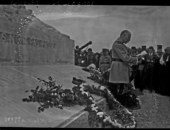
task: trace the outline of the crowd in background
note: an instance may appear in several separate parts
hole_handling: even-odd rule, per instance
[[[133,65],[131,68],[131,76],[130,80],[134,82],[135,88],[141,89],[139,90],[142,91],[147,88],[151,93],[154,91],[161,94],[170,96],[170,80],[169,76],[170,72],[170,47],[167,47],[163,52],[162,48],[162,44],[157,46],[157,52],[151,45],[148,49],[146,46],[142,46],[138,48],[134,46],[130,48],[128,48],[129,54],[130,56],[134,57],[139,54],[143,51],[146,51],[147,53],[144,57],[145,59],[141,64],[137,65]],[[78,51],[79,47],[77,46],[76,45],[75,54],[75,65],[83,67],[86,67],[90,65],[90,64],[94,64],[99,71],[104,73],[106,71],[110,68],[112,61],[111,50],[105,48],[104,47],[100,53],[98,52],[94,53],[92,49],[90,48],[87,50],[82,51]]]
[[[99,54],[99,52],[94,53],[92,49],[90,47],[86,52],[86,50],[79,52],[80,51],[75,51],[75,65],[83,67],[86,67],[92,64],[94,64],[98,70],[101,70],[99,71],[103,72],[107,71],[110,67],[112,61],[111,59],[111,55],[109,50],[104,48],[102,50]],[[78,48],[77,46],[76,48]]]
[[[163,53],[161,45],[158,45],[157,50],[156,52],[155,50],[152,46],[147,49],[146,48],[147,53],[144,57],[145,59],[140,65],[136,66],[132,66],[132,73],[131,80],[134,80],[134,84],[136,88],[139,88],[142,92],[144,89],[148,89],[150,93],[155,92],[163,95],[167,95],[170,96],[170,80],[169,76],[170,72],[170,49],[168,46],[164,51]]]

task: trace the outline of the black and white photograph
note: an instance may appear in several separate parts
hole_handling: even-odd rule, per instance
[[[0,4],[0,128],[100,128],[170,128],[170,44],[170,6],[152,5],[97,5],[89,4],[85,5],[53,4],[38,5],[32,4],[11,4]]]

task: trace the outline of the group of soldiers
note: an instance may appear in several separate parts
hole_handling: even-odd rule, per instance
[[[127,106],[134,106],[131,104],[135,104],[137,100],[135,94],[129,93],[125,93],[127,88],[132,91],[132,87],[136,89],[137,88],[142,92],[140,93],[144,95],[143,90],[147,89],[150,93],[154,92],[158,93],[162,95],[170,96],[170,77],[169,79],[170,71],[170,47],[168,47],[163,51],[162,45],[157,45],[157,50],[155,51],[154,47],[150,46],[151,47],[142,46],[137,48],[133,45],[130,49],[127,45],[131,39],[131,34],[129,30],[124,30],[113,44],[111,50],[106,49],[104,48],[101,53],[94,53],[90,47],[87,51],[82,51],[82,48],[76,47],[75,52],[75,65],[84,67],[88,67],[89,65],[94,64],[98,70],[104,74],[108,73],[108,82],[107,84],[108,88],[117,100],[121,102]],[[88,45],[90,44],[85,44]]]
[[[102,52],[98,53],[98,52],[96,53],[95,54],[91,48],[87,49],[89,50],[80,51],[79,47],[77,46],[76,45],[75,54],[75,65],[83,67],[87,67],[92,64],[94,64],[96,68],[97,69],[101,71],[102,72],[103,72],[107,71],[110,67],[112,61],[111,58],[110,51],[108,49],[104,48],[103,47]]]
[[[163,75],[160,79],[160,74],[164,75],[164,80],[167,76],[165,71],[165,67],[167,68],[166,62],[169,60],[170,62],[170,57],[167,56],[170,54],[170,47],[167,47],[163,53],[162,47],[164,46],[160,45],[157,45],[157,52],[151,45],[148,49],[146,46],[142,46],[138,48],[137,49],[134,45],[130,48],[128,48],[129,54],[129,56],[134,57],[139,54],[143,51],[146,51],[147,53],[144,57],[144,59],[141,64],[137,65],[133,65],[131,68],[131,72],[130,81],[133,81],[134,83],[135,88],[139,88],[140,91],[144,91],[143,90],[148,88],[149,92],[156,91],[163,94],[166,90],[166,81],[161,80],[163,77]],[[78,45],[77,47],[76,45],[75,54],[75,65],[79,66],[86,67],[92,64],[94,64],[99,71],[103,73],[109,70],[111,66],[112,62],[111,50],[104,48],[103,47],[102,52],[98,53],[94,53],[92,49],[90,47],[88,50],[82,51],[78,51],[79,49]],[[164,83],[164,88],[160,85]]]

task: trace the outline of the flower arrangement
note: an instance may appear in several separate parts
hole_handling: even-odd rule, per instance
[[[49,81],[41,80],[43,79],[37,79],[41,82],[42,86],[37,86],[35,90],[25,91],[27,92],[31,92],[31,94],[28,99],[26,98],[22,100],[25,102],[38,102],[40,105],[39,109],[38,107],[38,112],[42,112],[50,107],[56,107],[62,109],[64,105],[65,106],[77,105],[81,105],[85,106],[85,110],[89,112],[88,120],[89,124],[91,127],[112,128],[134,128],[136,127],[136,123],[132,114],[116,100],[109,90],[105,87],[100,85],[98,86],[91,86],[79,79],[79,80],[74,77],[73,80],[77,80],[79,81],[75,83],[78,84],[71,89],[73,90],[66,89],[62,89],[62,85],[57,85],[56,86],[55,81],[53,81],[51,77],[49,77]],[[104,110],[100,107],[97,104],[94,99],[90,94],[89,92],[95,92],[93,91],[98,91],[98,95],[102,95],[106,97],[111,105],[111,110],[107,111],[109,112],[104,112]]]
[[[91,127],[104,128],[134,128],[136,127],[136,123],[134,119],[134,116],[124,107],[118,102],[115,99],[109,90],[103,86],[100,86],[100,90],[103,91],[105,91],[109,98],[109,100],[112,105],[112,109],[111,111],[107,113],[105,112],[99,107],[98,106],[94,100],[89,94],[84,91],[88,85],[86,84],[82,84],[80,85],[81,89],[80,89],[82,94],[86,95],[86,98],[88,103],[86,106],[85,110],[89,112],[88,120]]]
[[[131,91],[133,87],[131,84],[126,84],[123,91],[121,92],[123,93],[117,93],[117,95],[115,95],[115,98],[123,105],[128,108],[133,110],[136,109],[140,109],[140,102],[138,98],[133,92],[134,91]],[[88,78],[94,81],[95,82],[96,82],[103,86],[108,86],[108,81],[109,73],[108,71],[104,73],[103,74],[99,72],[96,70],[91,70],[90,72],[90,76]],[[95,94],[98,93],[97,96],[98,94],[102,95],[100,93],[100,89],[99,92],[98,92],[95,87],[93,90],[96,90],[92,92]],[[90,91],[91,93],[91,90]]]
[[[107,85],[109,78],[109,71],[107,71],[103,73],[102,73],[97,70],[94,69],[89,71],[90,72],[90,76],[88,77],[86,77],[94,81],[95,82],[96,82],[102,85]]]
[[[41,84],[41,86],[38,86],[34,89],[28,90],[24,92],[30,92],[30,95],[26,98],[23,99],[23,102],[35,102],[39,103],[40,107],[38,108],[38,112],[42,112],[50,107],[52,108],[55,107],[62,109],[64,105],[65,106],[83,105],[84,104],[83,100],[79,99],[78,95],[77,94],[77,90],[79,90],[78,85],[77,87],[73,87],[72,90],[68,89],[64,89],[63,90],[62,85],[56,85],[55,81],[53,81],[52,77],[48,77],[49,81],[46,81],[39,78],[38,79]]]

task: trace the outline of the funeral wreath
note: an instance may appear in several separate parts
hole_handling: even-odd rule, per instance
[[[104,128],[134,128],[136,127],[136,123],[134,119],[134,115],[130,112],[118,102],[107,88],[103,86],[97,85],[99,86],[91,86],[81,79],[75,78],[74,76],[73,81],[73,83],[77,85],[72,88],[72,90],[68,89],[64,89],[63,90],[62,85],[57,85],[55,81],[50,77],[49,76],[49,81],[46,81],[42,79],[38,78],[38,79],[42,86],[38,86],[34,89],[28,90],[25,92],[30,92],[30,95],[26,98],[23,99],[23,102],[35,102],[39,103],[38,112],[42,112],[46,109],[56,107],[61,109],[65,106],[81,105],[85,106],[85,110],[89,112],[88,120],[89,124],[91,127]],[[108,104],[111,104],[111,109],[107,112],[106,112],[99,106],[91,95],[90,93],[94,93],[103,97],[107,98]]]

